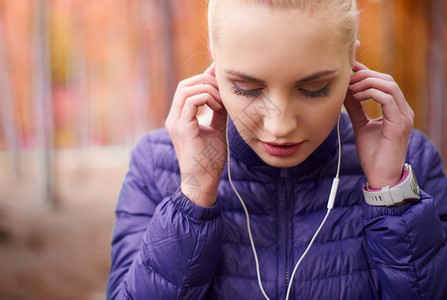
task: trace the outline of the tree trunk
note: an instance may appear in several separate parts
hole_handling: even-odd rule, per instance
[[[165,59],[166,77],[168,93],[168,101],[163,100],[166,105],[166,111],[168,111],[175,92],[176,86],[175,65],[174,52],[173,29],[172,27],[173,17],[171,0],[158,0],[162,14],[162,25],[164,41],[163,40],[163,45],[166,52]]]
[[[33,94],[35,109],[37,152],[39,158],[40,170],[42,177],[41,199],[44,204],[48,204],[54,208],[56,204],[54,189],[54,126],[53,109],[51,87],[51,78],[49,53],[48,6],[48,1],[44,0],[35,1],[34,31],[33,84]]]
[[[135,120],[134,130],[131,141],[127,140],[125,142],[131,144],[139,137],[148,131],[148,116],[150,104],[150,87],[148,81],[150,77],[148,58],[149,49],[147,41],[148,29],[147,31],[148,21],[145,14],[148,9],[148,0],[141,0],[137,2],[132,11],[136,25],[131,27],[135,29],[135,41],[137,50],[137,54],[136,61],[137,59],[136,94],[136,108],[137,116]]]
[[[430,102],[428,124],[430,138],[438,149],[443,152],[444,158],[446,154],[447,140],[443,132],[447,123],[444,114],[447,110],[445,102],[445,84],[446,80],[444,68],[445,64],[445,59],[444,54],[446,49],[444,44],[445,28],[444,5],[443,0],[431,0],[431,8],[430,27],[431,31],[429,53],[429,65],[428,63],[430,77],[429,82],[429,98]]]
[[[15,114],[11,83],[10,78],[9,68],[6,50],[6,46],[5,35],[3,31],[3,25],[0,12],[0,105],[2,126],[8,151],[16,179],[19,180],[20,174],[18,145]]]

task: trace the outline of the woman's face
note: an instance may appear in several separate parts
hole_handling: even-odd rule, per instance
[[[336,124],[347,90],[351,74],[351,63],[348,52],[341,41],[336,39],[331,33],[332,28],[324,25],[324,19],[312,17],[296,11],[273,9],[265,5],[239,3],[241,1],[222,1],[218,13],[217,35],[213,53],[216,64],[216,76],[223,102],[239,133],[264,162],[272,166],[281,167],[289,167],[299,165],[324,141]]]

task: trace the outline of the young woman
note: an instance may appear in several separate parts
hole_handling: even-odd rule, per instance
[[[182,81],[178,86],[165,128],[145,136],[135,148],[119,199],[112,245],[112,263],[106,296],[111,299],[439,299],[447,298],[447,182],[439,155],[420,132],[413,131],[413,113],[398,86],[389,75],[378,73],[355,61],[357,10],[354,0],[211,0],[209,6],[210,48],[214,62],[205,73]],[[361,101],[372,99],[381,104],[384,117],[372,120],[363,112]],[[213,112],[210,124],[200,124],[197,118],[198,108],[207,105]],[[349,115],[339,113],[344,103]]]

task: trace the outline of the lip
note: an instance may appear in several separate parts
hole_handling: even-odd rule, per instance
[[[303,143],[282,143],[284,144],[270,143],[261,141],[261,143],[266,151],[267,152],[271,155],[273,156],[282,157],[289,156],[295,154],[300,148],[302,144]]]

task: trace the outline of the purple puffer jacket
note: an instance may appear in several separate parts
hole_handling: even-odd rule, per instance
[[[107,299],[263,299],[257,281],[255,263],[249,241],[244,212],[228,181],[227,170],[224,170],[218,192],[218,203],[212,208],[199,207],[188,200],[179,190],[180,174],[175,151],[166,130],[158,130],[142,138],[133,152],[129,171],[124,181],[116,211],[117,217],[112,240],[112,263],[107,289]],[[407,162],[412,164],[421,189],[421,200],[417,203],[408,203],[393,207],[374,207],[365,205],[361,187],[366,181],[355,152],[354,136],[349,118],[344,114],[341,119],[342,149],[342,161],[339,187],[334,208],[315,242],[296,273],[290,299],[447,299],[447,182],[438,153],[420,132],[413,131],[407,153]],[[252,231],[259,259],[263,286],[270,299],[284,299],[293,268],[325,215],[328,195],[337,165],[337,141],[335,129],[318,149],[303,164],[290,168],[277,168],[266,165],[241,138],[230,122],[231,174],[235,185],[245,202],[249,211]]]

